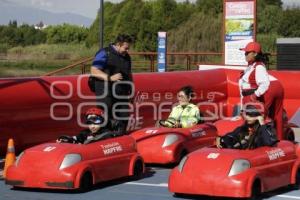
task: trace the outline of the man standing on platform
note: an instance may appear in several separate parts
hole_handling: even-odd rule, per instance
[[[131,59],[128,53],[132,40],[130,36],[123,34],[117,36],[115,43],[109,45],[109,46],[99,50],[96,54],[91,68],[91,74],[94,79],[92,84],[95,90],[97,102],[100,103],[99,106],[106,110],[109,127],[110,126],[115,126],[113,125],[116,121],[118,125],[118,129],[121,129],[125,134],[126,130],[128,121],[130,104],[130,98],[132,98],[133,89],[133,82],[131,68]]]

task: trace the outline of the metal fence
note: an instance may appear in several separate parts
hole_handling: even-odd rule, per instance
[[[167,67],[166,71],[192,70],[196,70],[200,64],[204,64],[219,65],[223,64],[223,53],[217,52],[167,52]],[[132,60],[132,68],[133,72],[153,72],[157,71],[157,52],[130,52]],[[56,74],[72,69],[80,67],[82,75],[88,72],[90,67],[93,57],[89,57],[78,61],[77,62],[57,70],[45,74],[46,76],[50,76]],[[270,64],[267,68],[276,69],[276,53],[272,53],[270,56]]]

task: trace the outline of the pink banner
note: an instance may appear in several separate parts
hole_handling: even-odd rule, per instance
[[[254,5],[253,1],[241,1],[239,2],[226,2],[226,17],[235,16],[254,15]]]

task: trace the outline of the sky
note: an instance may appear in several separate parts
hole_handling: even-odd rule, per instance
[[[67,12],[79,14],[93,19],[96,17],[98,8],[99,8],[99,4],[100,0],[0,0],[1,1],[9,2],[19,4],[25,5],[46,10],[53,12]],[[294,4],[300,6],[300,0],[282,0],[284,4],[284,6],[291,6]],[[115,2],[119,2],[122,0],[110,0],[108,1]],[[177,1],[181,1],[183,0],[179,0]],[[191,0],[192,3],[193,0]]]

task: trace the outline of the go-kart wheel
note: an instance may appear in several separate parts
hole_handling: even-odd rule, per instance
[[[86,192],[92,189],[93,184],[93,180],[92,176],[90,172],[85,172],[83,176],[81,177],[80,182],[80,186],[79,190],[82,192]]]
[[[299,190],[300,188],[300,168],[299,168],[296,173],[295,178],[295,184],[291,184],[290,187],[291,189],[295,190]]]
[[[180,153],[179,156],[179,161],[178,159],[177,163],[181,163],[179,162],[188,154],[187,150],[183,149]]]
[[[262,199],[261,192],[261,184],[259,180],[256,180],[253,184],[251,192],[251,197],[247,199],[252,200],[260,200]]]
[[[174,195],[173,196],[177,198],[185,198],[188,196],[186,194],[180,193],[174,193]]]
[[[294,132],[292,128],[289,127],[285,129],[285,134],[284,132],[285,136],[285,139],[289,141],[294,142],[295,140],[295,136]]]
[[[142,161],[141,160],[137,160],[135,163],[133,171],[133,175],[132,179],[135,180],[140,180],[138,179],[142,178],[144,169],[144,165]]]

